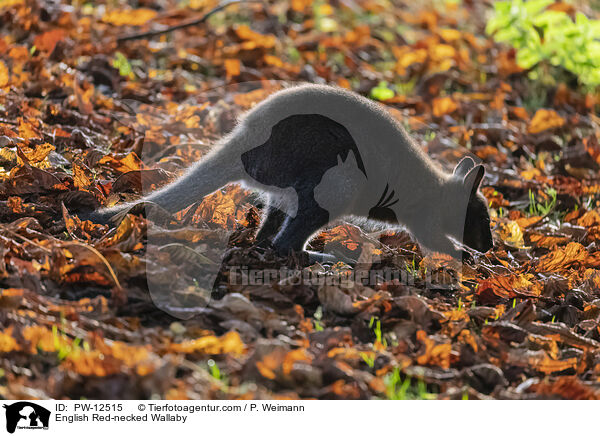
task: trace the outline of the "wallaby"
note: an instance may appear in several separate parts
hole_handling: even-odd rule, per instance
[[[335,87],[322,85],[301,85],[277,92],[247,112],[230,134],[225,137],[205,156],[176,181],[152,193],[143,199],[157,204],[169,211],[176,212],[233,181],[263,192],[268,198],[265,217],[257,235],[257,242],[269,241],[279,254],[285,255],[292,251],[302,251],[310,237],[327,224],[341,217],[384,222],[392,228],[403,225],[426,248],[461,258],[463,251],[454,246],[452,239],[481,252],[487,252],[493,245],[486,199],[478,190],[484,174],[484,167],[465,157],[456,167],[453,174],[444,173],[411,139],[399,122],[377,103],[352,92]],[[93,212],[88,218],[100,222],[107,222],[116,214],[130,208],[130,203]]]

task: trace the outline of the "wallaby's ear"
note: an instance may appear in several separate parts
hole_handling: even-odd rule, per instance
[[[475,192],[479,187],[483,178],[485,173],[485,169],[483,165],[476,165],[465,175],[463,180],[463,184],[466,188],[471,190],[471,193]]]
[[[475,166],[475,161],[470,157],[464,157],[457,165],[454,170],[453,175],[460,178],[464,178],[469,171]]]

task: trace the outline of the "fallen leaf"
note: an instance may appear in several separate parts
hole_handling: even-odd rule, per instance
[[[0,88],[4,88],[5,87],[9,84],[10,80],[10,74],[8,69],[4,62],[0,60]]]
[[[521,228],[517,222],[513,220],[500,224],[500,238],[509,246],[516,248],[522,249],[526,248],[524,241],[524,237]]]
[[[556,271],[562,271],[569,268],[584,264],[588,256],[586,249],[580,244],[576,242],[571,242],[565,247],[557,249],[540,258],[535,268],[536,271],[546,273]]]
[[[102,21],[117,26],[140,26],[156,17],[157,13],[154,10],[143,8],[137,9],[119,9],[108,12],[102,17]]]
[[[449,114],[450,114],[459,108],[457,104],[451,97],[443,97],[441,98],[437,98],[433,100],[433,112],[434,116],[438,117]]]
[[[37,49],[48,53],[52,53],[57,43],[65,38],[66,34],[65,30],[59,29],[54,29],[38,35],[34,38],[34,44]]]
[[[536,134],[546,130],[552,129],[564,126],[566,122],[557,112],[553,110],[543,109],[539,109],[535,114],[532,119],[529,126],[528,131],[529,133]]]

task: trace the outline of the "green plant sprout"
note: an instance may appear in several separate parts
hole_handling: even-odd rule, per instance
[[[131,65],[126,57],[122,53],[117,51],[113,60],[112,65],[114,68],[118,69],[121,76],[133,76],[133,71]]]
[[[382,330],[381,327],[381,323],[380,318],[372,316],[369,323],[369,328],[372,328],[375,334],[376,338],[376,342],[382,343],[381,344],[385,347],[387,347],[387,341],[383,336]]]
[[[427,268],[425,267],[417,267],[414,255],[411,262],[412,263],[405,263],[406,269],[408,273],[409,274],[415,279],[422,278],[420,277],[425,277],[427,273]]]
[[[367,354],[368,353],[362,352],[361,351],[360,355],[363,360],[369,367],[369,368],[373,368],[374,366],[375,361],[375,357],[372,357]]]
[[[323,331],[323,327],[321,323],[321,320],[323,315],[323,311],[321,306],[319,306],[316,310],[313,316],[314,318],[314,325],[315,331]]]
[[[383,381],[386,388],[386,398],[392,400],[431,400],[436,398],[436,394],[428,392],[425,382],[421,379],[418,379],[416,388],[412,385],[410,377],[406,377],[403,381],[398,368],[394,368],[393,371],[385,375]]]
[[[207,360],[207,364],[211,377],[220,382],[222,388],[220,388],[223,392],[227,392],[229,384],[228,377],[222,373],[217,363],[212,359]]]
[[[549,214],[553,210],[556,205],[557,199],[557,192],[554,188],[549,188],[545,193],[550,196],[550,200],[546,200],[542,203],[536,201],[535,196],[532,190],[529,190],[529,206],[528,211],[529,215],[535,215],[544,216]]]
[[[57,354],[57,360],[62,361],[70,355],[74,355],[78,354],[81,350],[81,345],[82,341],[81,338],[77,337],[69,344],[65,332],[59,331],[56,325],[52,325],[52,329],[53,343],[54,349]],[[89,350],[89,345],[83,340],[83,345],[84,349]]]

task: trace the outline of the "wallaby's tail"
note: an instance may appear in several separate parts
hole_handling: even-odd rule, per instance
[[[236,139],[230,136],[225,144],[212,151],[191,167],[179,178],[168,185],[154,192],[139,200],[139,202],[148,201],[156,204],[170,212],[175,212],[185,208],[228,183],[244,179],[243,167],[239,154],[238,147],[232,146]],[[103,223],[110,223],[114,216],[129,209],[138,202],[98,210],[89,214],[79,214],[81,218]]]

